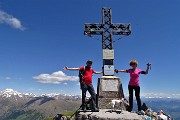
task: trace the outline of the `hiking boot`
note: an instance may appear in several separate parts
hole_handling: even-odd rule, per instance
[[[128,112],[132,112],[132,108],[128,108],[127,110]]]
[[[99,109],[95,108],[90,111],[94,112],[99,112]]]
[[[86,112],[88,110],[85,108],[80,109],[84,112]]]

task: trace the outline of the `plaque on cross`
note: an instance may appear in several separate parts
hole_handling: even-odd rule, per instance
[[[87,35],[102,35],[102,40],[103,58],[103,75],[106,76],[114,76],[114,69],[111,68],[114,68],[114,58],[113,41],[112,36],[115,35],[130,35],[131,31],[131,29],[130,24],[114,23],[112,23],[112,12],[111,8],[102,8],[102,23],[85,23],[84,26],[84,34]]]

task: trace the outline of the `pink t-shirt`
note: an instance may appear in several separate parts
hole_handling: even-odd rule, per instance
[[[134,86],[140,86],[139,81],[139,75],[141,74],[145,74],[145,71],[141,71],[143,70],[137,68],[135,71],[132,69],[128,69],[127,72],[130,73],[130,78],[129,85]]]

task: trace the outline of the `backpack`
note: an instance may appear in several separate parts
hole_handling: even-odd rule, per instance
[[[82,89],[83,82],[83,78],[86,67],[85,65],[82,70],[79,70],[79,79],[80,85],[80,89]]]
[[[55,120],[64,120],[63,115],[62,114],[58,114],[52,119]]]

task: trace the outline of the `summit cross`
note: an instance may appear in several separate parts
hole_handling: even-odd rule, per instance
[[[115,35],[127,35],[127,36],[131,34],[131,26],[130,24],[116,23],[112,23],[112,12],[111,8],[102,8],[102,23],[85,23],[84,26],[84,34],[87,35],[102,35],[102,40],[103,58],[103,75],[106,76],[114,76],[114,55],[113,44],[113,40],[112,36]]]

